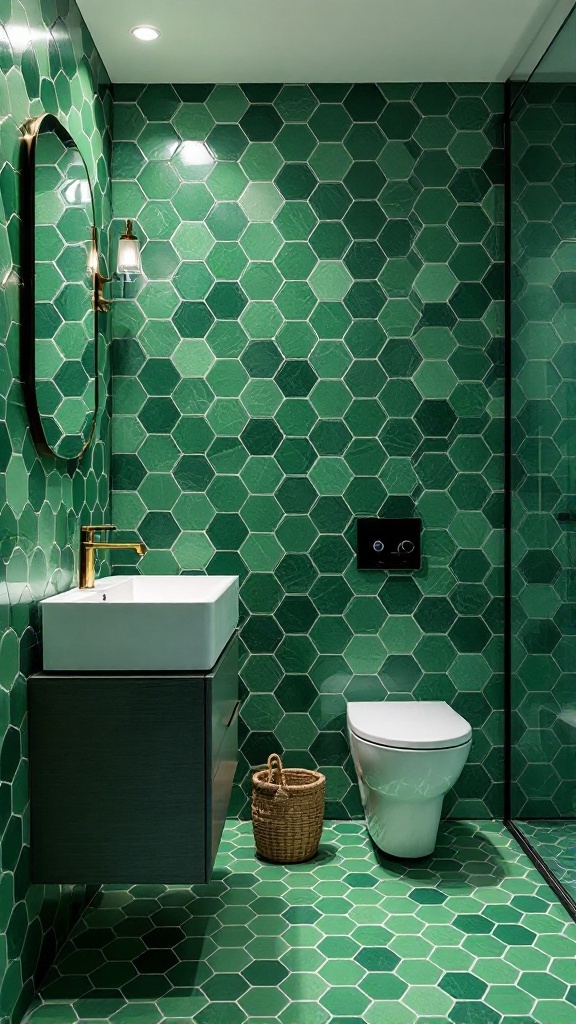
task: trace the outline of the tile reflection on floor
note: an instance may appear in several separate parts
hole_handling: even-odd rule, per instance
[[[534,850],[538,853],[572,897],[576,901],[576,820],[560,820],[556,821],[545,820],[517,821],[516,823],[531,844]]]
[[[163,1020],[217,1024],[431,1024],[442,1021],[465,1024],[576,1024],[576,927],[504,827],[497,822],[448,822],[442,825],[435,856],[409,865],[377,855],[360,822],[326,822],[318,858],[306,864],[282,867],[259,862],[254,856],[251,823],[228,821],[211,884],[186,888],[161,886],[106,887],[86,911],[45,979],[38,1001],[24,1018],[34,1024],[73,1024],[80,1021],[112,1020],[113,1024],[156,1024]]]

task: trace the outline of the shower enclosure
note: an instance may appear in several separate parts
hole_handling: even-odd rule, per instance
[[[507,773],[507,824],[572,913],[576,917],[576,14],[574,10],[527,82],[509,82],[507,112],[507,245],[508,317],[506,446],[507,450]]]

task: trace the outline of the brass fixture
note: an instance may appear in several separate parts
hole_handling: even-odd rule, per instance
[[[117,265],[116,274],[109,277],[102,275],[99,270],[99,261],[96,228],[92,229],[92,240],[88,263],[89,271],[93,274],[94,284],[94,294],[93,301],[94,309],[99,312],[108,312],[112,302],[104,296],[103,291],[104,285],[116,277],[128,282],[132,280],[133,276],[141,273],[140,247],[138,238],[133,232],[133,221],[127,218],[124,232],[120,236],[118,244]]]
[[[112,278],[103,276],[99,270],[99,256],[98,249],[97,232],[95,227],[93,227],[90,251],[88,261],[88,270],[93,276],[93,307],[95,311],[104,313],[109,311],[111,303],[104,297],[103,290],[104,284],[112,280]]]
[[[80,548],[80,574],[79,589],[94,589],[95,575],[95,551],[100,550],[116,550],[123,549],[128,550],[133,549],[142,557],[146,552],[146,547],[142,542],[128,543],[115,543],[94,541],[95,533],[112,531],[117,528],[109,523],[104,525],[88,526],[82,526],[82,536]]]
[[[103,294],[103,288],[104,284],[112,280],[112,278],[103,276],[99,271],[96,271],[94,275],[94,307],[97,312],[109,312],[111,304],[110,300],[106,299]]]

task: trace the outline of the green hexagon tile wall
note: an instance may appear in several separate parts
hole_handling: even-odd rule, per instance
[[[328,776],[328,817],[352,818],[361,812],[345,731],[345,699],[447,698],[475,727],[471,758],[445,808],[451,816],[483,818],[502,815],[503,667],[503,287],[502,86],[492,85],[319,85],[119,86],[113,89],[73,0],[0,0],[1,69],[0,380],[0,838],[0,1018],[17,1021],[91,891],[29,885],[25,680],[39,664],[37,600],[74,582],[79,523],[111,516],[127,537],[137,532],[151,549],[140,563],[124,554],[114,572],[233,572],[241,575],[242,706],[240,767],[231,813],[246,817],[249,768],[278,748],[288,764],[319,764]],[[415,917],[438,925],[429,964],[427,943],[395,922],[394,985],[362,977],[378,958],[352,968],[360,989],[325,990],[338,978],[331,965],[308,968],[306,1004],[322,1022],[332,1013],[359,1012],[380,995],[402,1024],[424,1010],[464,1020],[478,1006],[495,1021],[510,1010],[573,1020],[572,927],[500,825],[447,824],[442,825],[438,860],[397,882],[394,912],[413,914],[404,897],[423,905]],[[113,324],[104,322],[99,372],[109,383],[108,337],[113,330],[114,411],[110,462],[110,408],[104,387],[94,444],[78,467],[37,455],[29,434],[18,376],[19,154],[20,124],[45,109],[58,114],[77,138],[93,179],[105,257],[111,219],[134,218],[142,243],[143,276],[114,286]],[[542,496],[570,497],[564,472],[566,395],[572,380],[563,345],[540,321],[571,299],[571,233],[564,209],[553,221],[518,236],[519,287],[513,313],[545,350],[545,375],[533,365],[534,345],[516,344],[517,462],[515,590],[515,798],[525,813],[571,813],[572,787],[564,734],[546,718],[537,718],[548,771],[532,768],[535,718],[542,708],[533,673],[559,680],[568,621],[570,547],[551,509],[533,521],[534,479]],[[304,871],[258,867],[252,859],[249,823],[228,823],[216,882],[180,898],[204,902],[195,926],[160,885],[142,900],[143,917],[168,903],[185,930],[249,921],[232,995],[205,1010],[221,984],[219,951],[194,947],[202,992],[182,989],[181,1010],[227,1021],[234,998],[239,1021],[262,1005],[254,918],[256,893],[228,900],[221,869],[234,861],[236,882],[276,900],[271,935],[316,922],[328,960],[344,956],[390,885],[380,893],[382,870],[359,823],[326,823],[336,860]],[[564,202],[574,202],[574,141],[556,128],[575,97],[553,85],[546,96],[524,93],[517,146],[539,145],[538,167],[524,154],[515,216],[531,220],[534,200],[556,202],[541,176],[557,172]],[[125,995],[151,1000],[150,985],[87,948],[80,923],[49,976],[35,1015],[69,1020],[88,1013],[95,978],[80,977],[96,961],[99,980],[127,985],[108,1012],[122,1014]],[[358,573],[353,559],[356,516],[421,515],[425,527],[423,570],[412,574]],[[476,923],[477,899],[425,890],[454,869],[490,886],[486,919]],[[310,890],[335,881],[346,878],[353,910],[309,906]],[[88,925],[114,914],[143,895],[111,888],[94,907]],[[552,827],[530,831],[536,845],[566,865],[565,842]],[[458,908],[470,954],[449,953],[448,920]],[[278,1005],[305,991],[286,979]],[[533,614],[541,598],[552,610],[543,627]],[[75,975],[61,966],[83,941]],[[164,1018],[162,1001],[141,1011],[155,1021]],[[439,987],[411,995],[412,981],[435,987]],[[296,954],[281,973],[302,967]],[[121,957],[138,953],[131,938]],[[520,969],[535,973],[515,986]],[[537,412],[540,445],[532,443]]]
[[[0,1018],[18,1018],[29,1002],[35,985],[53,957],[56,942],[64,937],[84,901],[84,890],[65,891],[56,886],[30,886],[26,704],[26,676],[39,666],[37,601],[45,595],[68,588],[73,580],[80,522],[109,514],[109,410],[105,401],[100,410],[95,444],[78,468],[37,455],[29,431],[19,379],[18,271],[20,231],[18,185],[20,124],[45,110],[59,115],[78,140],[94,182],[98,221],[107,228],[111,215],[109,177],[111,98],[104,69],[73,0],[0,0],[0,113],[1,117],[0,228],[0,438],[0,822],[2,877],[0,883]],[[107,348],[102,349],[101,372],[108,377]]]
[[[446,806],[452,815],[484,817],[502,813],[503,374],[502,87],[482,85],[117,86],[114,93],[113,217],[134,217],[142,243],[143,274],[114,305],[113,519],[123,531],[136,531],[151,549],[142,562],[117,563],[115,571],[239,573],[242,578],[243,695],[240,774],[231,810],[246,815],[249,768],[278,748],[290,764],[319,764],[328,776],[328,816],[342,818],[361,812],[345,731],[345,699],[378,699],[389,694],[449,700],[475,727],[470,761]],[[354,564],[354,518],[375,515],[421,515],[425,527],[423,570],[411,575],[359,574]]]

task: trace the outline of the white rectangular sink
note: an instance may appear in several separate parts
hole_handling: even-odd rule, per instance
[[[43,665],[45,671],[88,672],[156,672],[209,670],[213,667],[237,626],[239,610],[238,597],[239,585],[237,576],[137,576],[110,576],[97,581],[94,589],[74,589],[41,601],[43,636]]]

